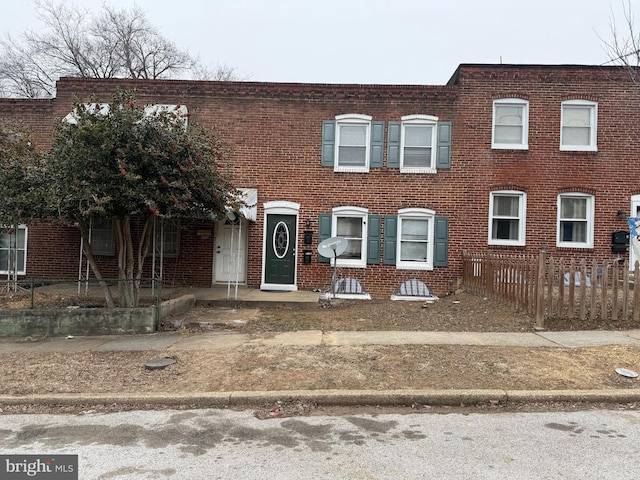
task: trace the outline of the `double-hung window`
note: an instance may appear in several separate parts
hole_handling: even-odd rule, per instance
[[[578,100],[571,100],[562,103],[561,118],[561,133],[560,150],[586,151],[597,151],[597,103],[588,101]]]
[[[517,191],[497,191],[491,193],[489,210],[490,214],[489,223],[489,236],[488,243],[491,245],[525,245],[526,193]]]
[[[93,254],[98,255],[111,256],[115,254],[115,249],[113,223],[112,219],[96,216],[91,218],[90,238],[90,242]]]
[[[396,255],[397,261],[396,265],[398,269],[422,269],[424,270],[433,268],[434,232],[434,218],[435,212],[429,209],[415,208],[407,208],[398,211],[397,242],[397,250]]]
[[[367,115],[360,115],[352,114],[350,115],[340,115],[336,117],[336,132],[335,171],[354,172],[369,172],[369,161],[370,154],[369,147],[370,143],[371,117]]]
[[[569,248],[592,248],[594,235],[594,196],[580,193],[566,193],[558,195],[557,238],[557,246]]]
[[[346,251],[337,259],[337,266],[365,268],[367,261],[367,209],[356,207],[335,207],[332,212],[332,236],[337,236],[344,237],[348,242]]]
[[[528,149],[528,118],[529,102],[525,100],[512,98],[508,99],[501,99],[493,101],[493,119],[492,148],[497,149]]]
[[[176,219],[166,219],[157,222],[155,228],[155,237],[154,239],[156,252],[161,253],[165,257],[177,257],[179,252],[180,228],[180,222]]]
[[[436,173],[435,161],[436,157],[436,149],[437,117],[422,115],[409,115],[402,117],[401,151],[400,168],[402,173]]]
[[[15,273],[18,275],[26,275],[27,239],[27,226],[21,225],[16,228],[12,227],[2,227],[0,230],[0,274],[10,274]]]

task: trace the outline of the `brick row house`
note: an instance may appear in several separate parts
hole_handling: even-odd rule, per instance
[[[317,254],[318,242],[337,235],[348,239],[348,247],[336,262],[346,292],[382,298],[403,292],[403,284],[423,284],[440,297],[457,289],[462,276],[462,252],[534,253],[543,248],[554,255],[604,260],[634,254],[612,248],[612,233],[626,229],[626,216],[640,216],[640,167],[635,148],[640,129],[637,89],[624,69],[618,67],[462,64],[446,85],[351,85],[62,78],[57,84],[57,95],[53,100],[0,99],[0,116],[20,120],[35,133],[34,140],[45,151],[50,144],[55,121],[68,115],[76,98],[88,99],[93,94],[107,102],[116,89],[134,90],[137,100],[147,104],[178,105],[188,110],[191,119],[215,130],[231,147],[227,167],[247,200],[241,219],[233,215],[209,222],[182,220],[161,225],[162,275],[165,283],[203,287],[233,281],[266,290],[329,290],[334,269],[330,260]],[[18,239],[20,275],[33,278],[75,278],[81,269],[80,238],[75,228],[41,224],[20,228]],[[106,276],[117,271],[109,222],[96,221],[91,235]],[[150,276],[158,264],[149,261]]]

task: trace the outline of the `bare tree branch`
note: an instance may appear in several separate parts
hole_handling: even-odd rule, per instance
[[[633,83],[637,86],[640,82],[638,70],[640,66],[640,36],[636,29],[634,16],[630,0],[622,3],[623,8],[624,24],[622,31],[618,28],[614,14],[611,14],[610,23],[610,31],[611,39],[608,41],[600,38],[603,42],[605,50],[609,58],[605,65],[617,65],[625,67]]]
[[[125,78],[148,79],[173,78],[177,75],[184,75],[195,79],[236,80],[235,69],[225,66],[219,66],[213,71],[201,64],[199,60],[167,39],[148,22],[143,11],[137,7],[120,10],[104,5],[100,14],[93,17],[89,11],[52,0],[37,0],[36,5],[38,16],[44,28],[25,32],[17,40],[8,36],[0,42],[0,91],[16,97],[49,97],[55,95],[55,83],[61,76],[74,76],[96,78]]]

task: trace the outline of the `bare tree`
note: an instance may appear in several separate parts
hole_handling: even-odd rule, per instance
[[[39,18],[45,28],[25,32],[18,39],[8,36],[0,42],[0,91],[16,97],[52,97],[55,93],[55,82],[62,76],[74,76],[96,78],[128,78],[147,79],[174,78],[179,75],[198,79],[235,80],[234,68],[219,65],[213,70],[201,64],[199,60],[167,39],[148,22],[143,11],[137,7],[119,10],[103,5],[101,13],[94,17],[88,10],[49,0],[37,0],[36,5]]]
[[[640,78],[638,70],[640,66],[640,35],[636,27],[630,0],[622,3],[624,20],[622,28],[620,29],[613,14],[610,19],[610,31],[611,39],[607,41],[601,38],[603,42],[605,50],[610,59],[604,64],[623,66],[627,70],[634,85],[640,84]]]

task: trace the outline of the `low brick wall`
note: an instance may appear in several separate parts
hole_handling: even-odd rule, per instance
[[[86,336],[128,334],[151,333],[157,331],[160,320],[174,314],[186,311],[195,305],[195,298],[192,294],[162,302],[159,315],[155,306],[136,308],[117,308],[113,309],[99,308],[70,308],[58,310],[0,310],[0,337],[21,336],[41,337],[46,336],[65,336],[69,335]]]

